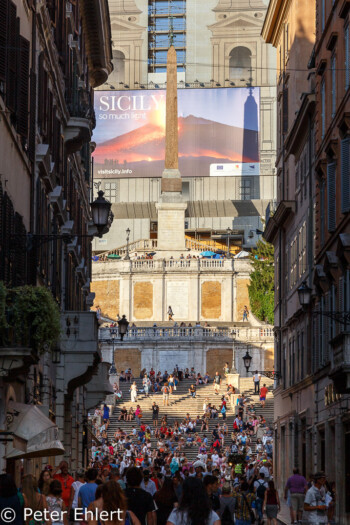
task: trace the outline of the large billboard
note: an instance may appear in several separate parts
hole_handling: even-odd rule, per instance
[[[184,89],[178,89],[179,168],[183,177],[260,175],[259,145],[259,115],[260,95],[259,88]],[[166,91],[162,90],[129,90],[127,91],[95,91],[96,127],[93,134],[93,139],[97,145],[94,154],[94,170],[96,178],[161,177],[164,169]]]

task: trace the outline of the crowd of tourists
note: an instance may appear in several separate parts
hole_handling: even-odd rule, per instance
[[[109,431],[110,411],[107,405],[96,411],[93,418],[98,428],[98,441],[92,443],[90,462],[87,470],[79,470],[72,476],[67,462],[63,461],[55,470],[48,464],[37,479],[32,475],[25,475],[17,488],[10,474],[0,474],[0,511],[13,509],[16,517],[13,525],[24,525],[24,508],[27,525],[71,525],[81,523],[85,525],[185,525],[249,525],[255,522],[262,525],[266,518],[268,525],[276,525],[281,502],[274,483],[273,458],[273,434],[262,414],[258,415],[251,400],[243,395],[236,395],[237,405],[230,398],[234,390],[231,384],[222,392],[221,374],[217,372],[212,380],[214,392],[219,396],[216,406],[207,399],[203,401],[202,413],[193,418],[188,412],[179,421],[168,413],[161,416],[156,399],[151,406],[152,422],[146,424],[139,404],[128,410],[124,407],[120,408],[119,425],[113,435]],[[318,473],[307,482],[296,468],[286,485],[284,496],[290,508],[291,522],[328,523],[334,510],[335,493],[327,486],[324,473]],[[183,377],[191,377],[195,388],[197,375],[193,368],[179,375],[177,369],[171,374],[165,372],[160,379],[161,389],[167,386],[169,393],[163,392],[163,400]],[[261,378],[257,371],[254,375],[255,394],[260,396],[260,403],[265,402],[266,392],[259,387]],[[235,411],[233,424],[228,425],[225,415],[230,406]],[[143,378],[157,377],[153,370],[147,372],[142,370]],[[34,511],[47,512],[43,520],[37,513],[34,519]],[[224,375],[228,370],[228,363],[224,363]],[[135,422],[130,426],[123,425],[126,421]],[[214,425],[209,426],[210,420],[214,420]]]

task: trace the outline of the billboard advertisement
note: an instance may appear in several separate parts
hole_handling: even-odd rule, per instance
[[[259,115],[260,95],[259,88],[218,88],[214,89],[178,89],[179,169],[183,177],[260,175],[259,145]],[[166,90],[129,90],[127,91],[95,91],[96,127],[93,134],[93,139],[96,143],[94,154],[94,172],[96,178],[161,177],[164,169]]]

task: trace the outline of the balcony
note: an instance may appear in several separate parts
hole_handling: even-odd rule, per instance
[[[64,359],[64,365],[65,383],[68,393],[72,393],[74,389],[87,383],[91,380],[92,376],[97,372],[101,357],[98,345],[98,325],[95,312],[67,311],[61,315],[61,328],[60,349]]]
[[[331,370],[329,376],[333,381],[336,393],[341,394],[350,393],[350,331],[344,331],[331,340],[330,343],[333,349],[333,365]]]
[[[70,117],[64,130],[64,139],[67,151],[70,154],[74,153],[80,150],[85,143],[90,142],[92,134],[92,123],[90,118],[82,117]]]
[[[61,226],[62,226],[67,222],[66,202],[63,198],[63,190],[62,186],[56,186],[53,190],[49,195],[49,201],[53,208],[55,214]]]
[[[88,58],[89,77],[91,86],[95,88],[105,83],[109,75],[113,71],[112,57],[111,34],[110,19],[109,15],[108,0],[82,0],[80,4],[80,10],[82,18],[83,29],[86,40],[86,51]]]
[[[48,144],[38,144],[36,147],[36,161],[40,177],[43,181],[47,191],[52,192],[56,186],[55,165],[51,160],[51,157]]]

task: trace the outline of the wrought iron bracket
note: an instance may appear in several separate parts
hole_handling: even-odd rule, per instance
[[[323,311],[317,310],[319,311],[313,311],[312,314],[314,316],[322,316],[327,317],[345,326],[346,325],[350,324],[350,311],[336,312],[338,311]]]
[[[66,233],[60,234],[40,234],[25,233],[21,234],[10,234],[11,239],[25,239],[25,250],[28,252],[35,248],[39,247],[44,244],[48,243],[55,240],[62,240],[67,244],[73,241],[74,238],[76,237],[80,239],[83,238],[91,238],[94,236],[90,234],[76,234],[74,233],[70,234]]]

